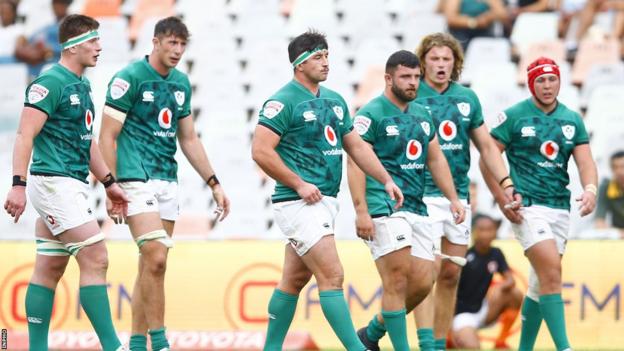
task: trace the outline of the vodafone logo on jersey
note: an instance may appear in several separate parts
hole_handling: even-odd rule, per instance
[[[93,113],[89,110],[87,108],[85,115],[85,121],[84,119],[86,129],[91,132],[93,124],[94,120]]]
[[[412,139],[408,141],[406,149],[406,157],[410,160],[412,161],[417,159],[421,156],[422,152],[422,146],[420,142]]]
[[[158,118],[158,122],[161,128],[166,129],[172,128],[171,127],[171,126],[173,115],[170,109],[168,108],[163,108],[159,113]]]
[[[550,161],[555,160],[558,154],[559,150],[559,145],[553,141],[550,140],[543,143],[542,144],[540,148],[540,151],[547,159],[552,160]]]
[[[442,138],[442,139],[446,141],[450,141],[454,139],[456,137],[457,133],[457,127],[455,123],[452,121],[448,120],[442,122],[439,127],[439,134]]]
[[[333,147],[337,145],[337,138],[336,134],[334,130],[331,126],[327,125],[329,126],[325,126],[324,130],[324,134],[325,138],[329,144]]]

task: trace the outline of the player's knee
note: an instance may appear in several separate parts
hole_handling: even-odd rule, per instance
[[[451,288],[456,287],[459,281],[460,271],[459,266],[452,264],[447,265],[443,264],[442,269],[439,274],[437,280],[440,285]]]
[[[108,268],[109,263],[107,251],[105,246],[102,242],[101,244],[92,245],[85,247],[80,250],[80,254],[76,256],[78,262],[82,269],[88,269],[94,271],[106,272]]]
[[[458,335],[458,333],[453,333],[455,334],[453,340],[455,344],[456,347],[462,349],[479,349],[480,347],[478,337],[477,335],[466,335],[465,336],[466,332],[464,332],[464,335]]]
[[[312,275],[311,272],[301,272],[292,276],[290,280],[289,284],[292,288],[293,289],[297,291],[301,291],[310,280]]]
[[[47,281],[51,283],[56,283],[60,280],[64,273],[67,266],[68,261],[68,257],[50,257],[45,259],[45,262],[40,262],[38,258],[35,268],[35,272],[33,272],[33,278],[39,281],[43,280]]]
[[[560,290],[562,281],[561,278],[561,271],[554,269],[549,269],[548,271],[543,273],[540,278],[540,285],[542,293],[552,293]]]
[[[163,248],[158,249],[159,244],[155,250],[151,250],[146,254],[142,254],[144,261],[144,269],[152,275],[164,275],[166,270],[167,256],[167,250]]]

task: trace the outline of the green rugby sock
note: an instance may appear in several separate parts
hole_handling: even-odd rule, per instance
[[[137,334],[133,334],[130,338],[129,343],[129,347],[130,351],[147,351],[147,339],[146,335]]]
[[[558,351],[569,349],[570,347],[569,341],[567,337],[566,330],[564,311],[563,301],[560,293],[556,294],[541,295],[539,304],[540,310],[550,332],[552,338]]]
[[[31,283],[28,286],[25,301],[25,305],[28,324],[29,346],[30,351],[48,351],[48,338],[49,326],[52,313],[55,291],[44,286]]]
[[[444,338],[440,338],[442,339],[435,339],[434,342],[434,346],[436,351],[441,350],[443,351],[446,350],[446,339]]]
[[[170,346],[166,338],[166,331],[165,327],[164,327],[154,330],[149,330],[148,333],[149,333],[153,351],[159,351],[164,349],[168,349]]]
[[[112,321],[110,308],[106,285],[91,285],[80,287],[79,292],[81,304],[91,323],[102,345],[104,351],[116,351],[121,344],[116,334]]]
[[[265,344],[263,350],[266,351],[277,351],[282,350],[283,343],[294,316],[298,299],[298,295],[294,295],[286,293],[278,289],[275,289],[269,302],[268,309],[269,318]]]
[[[538,302],[527,296],[525,296],[521,311],[521,317],[522,321],[519,351],[530,351],[534,349],[534,347],[542,321],[542,314],[540,310],[540,306]]]
[[[367,336],[370,341],[376,342],[380,340],[386,333],[386,329],[385,325],[380,323],[376,315],[375,314],[369,323],[366,330]]]
[[[382,315],[384,320],[385,325],[392,343],[394,350],[401,351],[408,351],[410,350],[408,341],[407,337],[406,324],[406,309],[402,309],[397,311],[382,311]]]
[[[417,330],[417,334],[419,342],[419,347],[421,351],[434,351],[434,340],[433,329],[431,328],[421,328]]]
[[[366,349],[359,339],[354,329],[353,324],[342,290],[327,290],[319,292],[321,307],[326,319],[345,348],[349,351],[362,351]]]

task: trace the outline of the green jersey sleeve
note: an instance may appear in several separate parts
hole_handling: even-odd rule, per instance
[[[111,80],[108,86],[106,100],[105,104],[114,108],[117,110],[127,113],[132,107],[136,98],[136,93],[139,89],[133,81],[132,83],[131,75],[125,70],[117,73]]]
[[[184,99],[183,108],[179,118],[185,118],[191,115],[192,110],[191,109],[191,102],[192,92],[190,82],[186,75],[184,78],[184,91],[181,96],[180,92],[175,91],[176,97],[175,95],[176,100],[180,99]]]
[[[371,116],[370,112],[366,111],[359,111],[355,117],[353,121],[353,126],[356,132],[361,136],[363,140],[373,145],[376,141],[376,137],[377,121]]]
[[[270,129],[280,136],[284,134],[289,128],[292,118],[292,111],[291,106],[280,101],[274,99],[266,101],[265,103],[260,111],[258,124],[262,125]]]
[[[589,137],[582,119],[579,115],[577,115],[576,122],[577,127],[576,127],[578,132],[576,133],[575,134],[575,145],[589,144]]]
[[[339,100],[341,105],[333,107],[334,112],[338,118],[342,123],[339,124],[340,135],[344,136],[353,130],[353,122],[350,115],[348,107],[345,101],[341,96]]]
[[[30,84],[26,91],[24,105],[35,108],[47,114],[48,117],[52,116],[60,104],[63,90],[62,82],[58,79],[51,75],[43,75]]]
[[[490,132],[493,137],[501,143],[506,146],[508,146],[511,140],[511,133],[512,123],[509,119],[505,110],[498,115],[495,123],[495,127]]]
[[[484,124],[484,119],[482,111],[482,107],[478,98],[474,92],[470,91],[471,92],[470,96],[471,96],[473,101],[473,105],[475,108],[474,114],[472,116],[470,122],[470,129],[475,129],[479,127]]]

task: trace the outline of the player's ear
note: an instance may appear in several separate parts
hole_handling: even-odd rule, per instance
[[[393,83],[392,76],[390,73],[386,73],[384,74],[384,78],[386,85],[387,86],[392,86]]]
[[[152,38],[152,43],[155,48],[159,43],[160,42],[159,38],[155,36],[155,37]]]

